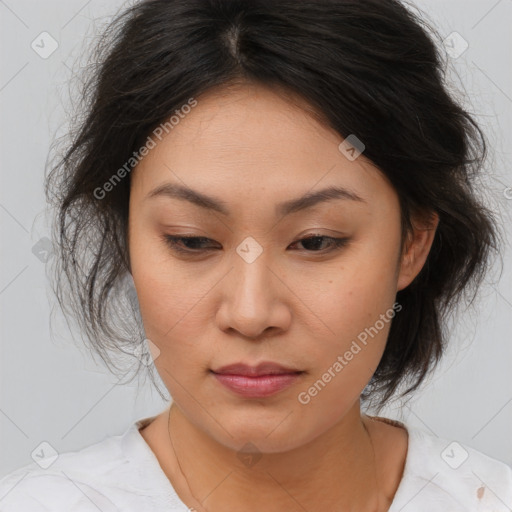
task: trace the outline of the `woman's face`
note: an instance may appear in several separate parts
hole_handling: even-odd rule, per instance
[[[162,138],[133,171],[129,218],[129,246],[131,266],[147,338],[160,350],[155,364],[176,405],[191,423],[225,446],[237,450],[247,442],[255,444],[262,453],[284,451],[305,444],[337,424],[358,402],[359,396],[381,360],[390,325],[397,290],[406,286],[414,277],[400,265],[400,212],[397,194],[380,172],[363,157],[340,151],[341,137],[310,118],[304,111],[266,89],[246,85],[227,94],[216,92],[197,98],[197,104]],[[253,366],[269,361],[303,373],[267,379],[271,389],[256,384],[256,391],[242,394],[222,382],[244,382],[227,376],[221,381],[212,371],[237,362]],[[334,186],[347,192],[321,200],[297,202],[298,198]],[[200,204],[170,191],[171,186],[190,189],[211,199]],[[191,242],[176,241],[177,250],[165,240],[166,235],[203,237]],[[167,193],[151,193],[168,184]],[[343,240],[338,247],[333,239]]]

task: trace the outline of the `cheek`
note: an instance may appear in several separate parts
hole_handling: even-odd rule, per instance
[[[162,365],[171,370],[179,371],[180,365],[194,360],[195,352],[199,360],[201,334],[205,327],[204,296],[211,287],[170,257],[164,243],[157,238],[147,235],[140,235],[134,230],[130,245],[130,254],[133,278],[137,292],[142,319],[146,335],[161,351],[155,362],[157,368]]]
[[[154,360],[155,367],[170,394],[177,403],[193,406],[190,402],[189,390],[196,390],[198,379],[203,378],[207,369],[208,355],[208,347],[204,346],[205,313],[201,311],[201,298],[204,294],[199,288],[180,280],[178,276],[158,275],[155,267],[146,266],[134,278],[139,298],[142,319],[147,338],[158,347],[159,354]]]
[[[336,337],[346,343],[355,338],[367,328],[371,327],[393,304],[396,296],[396,252],[392,244],[380,246],[376,243],[362,243],[351,252],[343,261],[330,271],[329,279],[324,282],[322,294],[318,293],[319,301],[319,309],[322,313],[322,317]]]
[[[369,311],[368,303],[360,302],[361,295],[357,296],[354,290],[353,297],[358,297],[357,302],[338,314],[338,322],[331,322],[337,337],[331,335],[332,343],[324,344],[323,351],[311,352],[313,365],[310,374],[297,393],[297,406],[303,418],[316,424],[329,425],[334,423],[344,416],[357,400],[378,366],[383,354],[392,319],[395,313],[391,304],[371,305],[372,310]],[[371,321],[366,320],[371,317]]]
[[[329,329],[329,335],[321,342],[322,350],[317,351],[316,363],[308,383],[311,388],[303,389],[306,393],[305,400],[312,399],[308,406],[321,403],[335,414],[349,405],[351,401],[357,398],[370,379],[378,365],[384,351],[391,323],[396,313],[393,307],[396,295],[396,264],[397,250],[393,244],[376,238],[370,243],[362,243],[345,258],[342,264],[333,269],[323,282],[323,294],[319,293],[320,287],[315,293],[319,299],[316,305],[323,322]]]

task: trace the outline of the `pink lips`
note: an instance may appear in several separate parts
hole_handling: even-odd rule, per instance
[[[300,376],[303,372],[299,370],[285,367],[275,363],[267,362],[263,362],[256,366],[251,366],[241,363],[229,365],[212,371],[217,380],[233,392],[248,398],[260,398],[270,396],[292,385]]]

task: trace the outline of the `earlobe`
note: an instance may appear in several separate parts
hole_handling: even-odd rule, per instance
[[[413,228],[406,238],[404,250],[401,259],[397,282],[397,292],[407,287],[421,271],[426,261],[434,240],[435,235],[439,221],[439,217],[435,212],[427,219],[413,221]]]

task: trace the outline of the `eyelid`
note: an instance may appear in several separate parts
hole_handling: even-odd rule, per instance
[[[162,237],[167,245],[170,246],[173,251],[194,256],[203,255],[216,249],[211,247],[198,249],[184,248],[178,245],[177,241],[191,239],[208,242],[216,242],[208,237],[186,234],[173,235],[165,234]],[[324,255],[335,251],[344,247],[349,243],[350,239],[349,237],[335,237],[319,233],[312,233],[310,232],[298,238],[289,245],[294,245],[303,241],[318,238],[322,238],[331,242],[331,246],[326,249],[315,251],[302,251],[311,255]]]
[[[162,238],[163,238],[165,243],[170,246],[172,250],[182,253],[193,255],[197,255],[214,249],[209,248],[205,249],[190,249],[184,248],[180,246],[175,242],[184,239],[190,239],[206,241],[214,242],[213,240],[207,237],[194,235],[190,235],[184,234],[174,235],[164,234]]]

